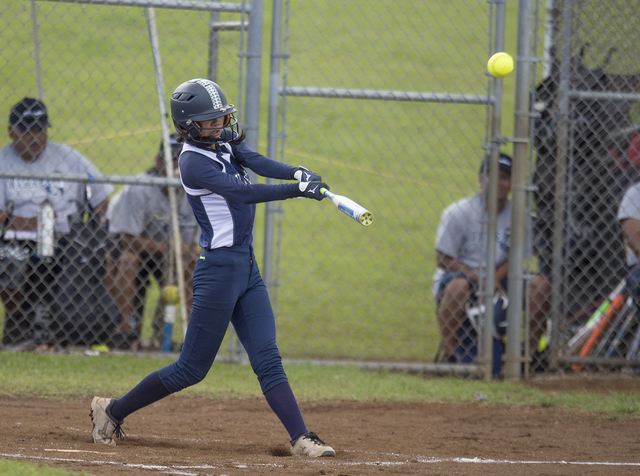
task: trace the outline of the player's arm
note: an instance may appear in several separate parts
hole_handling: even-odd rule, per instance
[[[244,142],[232,145],[233,154],[243,166],[249,168],[257,174],[265,177],[286,180],[295,180],[307,182],[316,181],[322,181],[321,176],[303,167],[296,167],[273,160],[254,151]]]
[[[621,222],[624,240],[627,245],[636,256],[640,259],[640,220],[629,218],[621,220]]]
[[[220,165],[213,161],[198,154],[183,156],[181,166],[181,179],[186,189],[206,190],[219,195],[230,201],[245,204],[252,204],[305,196],[312,198],[321,199],[318,191],[318,198],[301,189],[298,183],[288,184],[253,184],[247,183],[240,177],[223,172]]]

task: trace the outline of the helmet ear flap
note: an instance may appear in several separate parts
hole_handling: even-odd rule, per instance
[[[223,127],[225,127],[229,125],[231,121],[231,115],[229,114],[225,116],[224,115]]]
[[[199,125],[194,121],[189,120],[188,122],[187,120],[187,129],[186,131],[190,138],[194,140],[200,138],[201,134],[201,131]]]
[[[176,131],[180,136],[181,137],[186,140],[190,136],[187,130],[183,127],[174,119],[173,121]]]

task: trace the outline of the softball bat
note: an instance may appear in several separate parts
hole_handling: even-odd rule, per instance
[[[357,203],[347,197],[335,194],[323,187],[319,191],[332,201],[335,206],[341,211],[364,226],[370,226],[373,221],[373,214]]]

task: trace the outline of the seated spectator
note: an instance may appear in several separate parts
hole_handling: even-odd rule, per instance
[[[628,292],[633,298],[636,304],[640,304],[640,269],[639,265],[640,251],[640,181],[630,186],[625,193],[620,204],[617,217],[621,224],[624,241],[627,248],[627,264],[628,268],[627,285]]]
[[[461,329],[467,316],[466,310],[468,303],[474,304],[478,302],[477,290],[484,284],[480,268],[486,257],[486,232],[483,228],[486,224],[487,216],[482,192],[488,185],[487,169],[489,162],[488,156],[481,165],[478,183],[481,192],[456,202],[447,207],[442,214],[436,237],[436,248],[437,269],[434,275],[432,289],[438,305],[438,318],[442,340],[443,362],[452,363],[466,361],[468,349],[458,350],[462,339]],[[506,297],[508,276],[511,216],[511,201],[507,198],[510,192],[512,159],[502,152],[499,157],[498,204],[495,274],[495,291]],[[543,275],[537,274],[529,283],[531,294],[530,319],[530,344],[532,354],[536,349],[545,324],[550,287]],[[499,299],[496,304],[495,317],[496,326],[506,325],[506,310]],[[529,216],[527,223],[525,257],[531,256],[531,221]]]
[[[0,261],[0,294],[5,310],[5,323],[2,343],[12,345],[32,338],[31,308],[37,305],[25,296],[25,284],[31,282],[33,288],[38,287],[38,300],[51,291],[50,283],[42,282],[43,276],[37,275],[37,268],[42,264],[32,259],[36,250],[37,228],[37,213],[39,205],[47,199],[51,203],[55,212],[55,229],[57,238],[70,233],[70,217],[76,216],[85,200],[85,187],[83,183],[24,178],[0,178],[0,223],[4,224],[2,236],[2,255]],[[48,130],[51,126],[45,105],[41,100],[25,97],[11,108],[9,119],[8,134],[12,142],[0,150],[0,170],[28,173],[66,173],[96,176],[100,173],[92,163],[77,151],[67,145],[48,141]],[[113,186],[106,184],[93,184],[89,204],[99,216],[105,213]]]
[[[154,277],[161,289],[165,284],[168,274],[168,258],[173,251],[171,240],[171,212],[167,186],[128,185],[115,195],[108,209],[109,231],[116,243],[109,260],[109,267],[112,278],[112,292],[121,313],[121,331],[129,336],[130,344],[136,346],[139,341],[146,293],[150,277]],[[200,253],[198,243],[200,232],[182,187],[176,190],[182,246],[187,314],[192,306],[192,277],[196,261]],[[162,307],[159,300],[152,326],[153,336],[151,344],[153,348],[159,348],[162,336]],[[163,147],[162,143],[155,159],[155,165],[141,176],[166,177]],[[177,134],[171,134],[170,139],[175,177],[179,177],[178,160],[183,144],[177,142]]]

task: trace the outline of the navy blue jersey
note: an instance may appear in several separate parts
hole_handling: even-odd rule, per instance
[[[243,142],[236,144],[220,142],[215,150],[201,148],[185,143],[179,160],[180,178],[197,221],[201,229],[200,244],[204,249],[210,250],[216,248],[251,244],[256,203],[287,199],[300,196],[298,184],[251,184],[245,166],[260,176],[278,179],[294,179],[293,175],[297,168],[268,158],[254,151]]]

